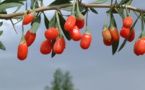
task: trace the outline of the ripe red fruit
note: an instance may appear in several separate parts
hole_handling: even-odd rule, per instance
[[[43,54],[49,54],[52,50],[52,44],[50,40],[46,40],[42,42],[40,48],[40,52]]]
[[[70,15],[67,19],[64,25],[64,29],[67,31],[70,31],[75,27],[76,23],[76,18],[74,16]]]
[[[17,56],[17,57],[19,60],[23,60],[27,58],[28,52],[28,47],[26,42],[21,42],[18,47]]]
[[[60,37],[61,38],[58,38],[54,44],[53,49],[54,53],[59,54],[63,53],[63,52],[65,48],[65,42],[64,38]]]
[[[134,40],[135,36],[135,30],[133,29],[130,36],[129,35],[128,41],[131,42]]]
[[[85,22],[84,18],[83,20],[80,20],[76,19],[76,24],[80,30],[81,29],[84,27]]]
[[[29,29],[25,35],[25,37],[27,44],[28,47],[33,43],[36,37],[36,33],[29,32],[31,31]]]
[[[56,39],[57,38],[59,34],[58,29],[54,28],[50,28],[46,30],[44,34],[45,34],[46,39],[51,39],[49,40]]]
[[[28,14],[24,17],[23,22],[23,23],[21,24],[26,25],[33,21],[35,16],[33,12]]]
[[[111,46],[113,44],[113,40],[112,38],[110,42],[109,40],[109,42],[103,39],[104,45],[109,46]]]
[[[110,42],[112,38],[110,30],[106,29],[102,31],[102,35],[104,40],[108,42]]]
[[[81,39],[82,35],[79,28],[76,26],[75,26],[72,31],[69,32],[71,37],[74,41],[79,41]]]
[[[140,40],[137,40],[134,45],[134,52],[138,57],[139,55],[139,54],[137,50],[138,45],[138,41]]]
[[[82,49],[88,49],[89,48],[92,41],[92,35],[86,33],[82,36],[81,40],[80,45]]]
[[[122,38],[127,38],[130,34],[130,28],[127,28],[123,27],[120,32],[120,36],[124,37]]]
[[[137,55],[143,55],[145,52],[145,38],[144,37],[140,39],[135,42],[134,49],[134,53]]]
[[[132,26],[133,22],[133,21],[132,17],[126,17],[123,21],[123,26],[127,28],[130,28]]]
[[[115,41],[119,41],[120,38],[118,30],[114,27],[111,27],[110,30],[111,35],[113,40]]]

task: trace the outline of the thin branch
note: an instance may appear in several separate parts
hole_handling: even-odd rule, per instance
[[[71,4],[63,4],[61,5],[56,5],[52,6],[42,7],[36,9],[36,12],[40,12],[50,10],[60,10],[62,8],[69,7],[73,5]],[[87,8],[87,7],[102,8],[110,8],[111,4],[86,4],[80,3],[80,6],[83,7]],[[0,19],[10,19],[17,16],[22,16],[24,14],[24,10],[23,12],[20,12],[8,14],[0,14]],[[139,12],[144,12],[145,14],[145,10],[143,9],[137,8],[130,5],[126,5],[127,9]],[[28,13],[32,11],[31,10],[27,10]]]

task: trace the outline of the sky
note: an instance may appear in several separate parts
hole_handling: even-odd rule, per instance
[[[74,87],[80,90],[145,90],[145,56],[137,56],[133,53],[133,49],[134,43],[140,33],[141,28],[140,21],[137,24],[135,28],[136,32],[136,37],[134,41],[126,44],[126,45],[121,52],[118,52],[114,55],[112,55],[111,48],[104,45],[102,41],[102,34],[101,34],[104,21],[106,14],[106,9],[101,9],[97,8],[96,10],[100,13],[97,15],[90,12],[89,15],[89,20],[88,22],[89,28],[93,37],[92,44],[88,50],[84,50],[80,48],[79,43],[81,42],[70,41],[66,41],[66,48],[62,55],[57,55],[53,58],[51,58],[51,55],[42,55],[39,51],[40,46],[41,42],[45,40],[44,33],[46,29],[43,22],[41,25],[37,33],[37,37],[33,45],[29,47],[29,53],[27,59],[23,61],[17,60],[17,48],[20,41],[21,31],[21,24],[16,25],[17,30],[18,34],[15,33],[9,21],[5,21],[4,25],[0,29],[0,30],[4,30],[3,36],[0,37],[0,40],[3,42],[7,49],[6,51],[0,51],[1,55],[0,56],[0,90],[44,90],[45,85],[51,86],[51,82],[53,79],[53,75],[56,69],[59,68],[63,71],[69,71],[73,79]],[[144,8],[144,1],[140,0],[141,4],[136,0],[131,4],[136,7]],[[115,19],[116,19],[119,31],[122,26],[122,22],[119,15],[115,15]],[[47,17],[51,17],[54,13],[51,11],[46,11]],[[30,27],[30,25],[25,26],[26,32]],[[131,12],[131,13],[135,21],[136,16]],[[88,3],[89,1],[83,0],[84,3]],[[124,41],[121,37],[120,44]],[[50,0],[50,2],[44,2],[46,3],[50,3],[54,0]],[[85,27],[80,31],[84,32]],[[91,1],[96,1],[92,0]]]

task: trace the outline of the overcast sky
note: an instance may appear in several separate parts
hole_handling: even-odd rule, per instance
[[[106,16],[106,9],[97,9],[99,13],[98,15],[89,12],[89,28],[93,36],[93,40],[91,45],[88,50],[82,50],[79,45],[79,42],[69,41],[66,42],[66,48],[63,54],[57,55],[53,58],[51,58],[51,55],[42,55],[39,51],[40,46],[41,42],[45,40],[44,36],[44,32],[46,29],[43,22],[37,33],[37,37],[35,41],[32,46],[30,46],[29,50],[29,54],[26,60],[22,61],[17,59],[17,48],[20,41],[21,31],[21,26],[19,25],[16,26],[18,34],[15,33],[9,21],[5,22],[3,26],[0,29],[4,31],[3,35],[0,39],[3,42],[7,49],[6,51],[0,51],[1,55],[0,56],[0,90],[44,90],[45,85],[51,85],[50,83],[53,79],[53,74],[58,67],[64,71],[70,71],[70,73],[73,77],[73,81],[76,88],[80,90],[145,90],[145,56],[136,56],[133,52],[134,41],[130,43],[127,43],[122,52],[116,53],[113,57],[111,51],[111,47],[106,47],[103,43],[101,34],[105,16]],[[140,8],[144,8],[144,3],[145,1],[141,0],[134,0],[132,5]],[[117,14],[116,16],[117,24],[120,31],[122,24],[121,18]],[[136,31],[136,40],[140,32],[140,20],[135,27]],[[49,18],[53,13],[51,11],[47,12]],[[27,31],[30,27],[28,24],[25,28]],[[132,13],[133,18],[136,19],[136,16]],[[83,0],[84,3],[88,2],[87,0]],[[84,32],[85,27],[80,31]],[[44,2],[49,3],[54,0],[50,0],[50,2]],[[120,43],[123,41],[122,37]],[[91,0],[94,1],[96,0]]]

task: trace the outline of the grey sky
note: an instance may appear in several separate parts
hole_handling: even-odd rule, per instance
[[[136,56],[133,52],[133,46],[135,41],[127,44],[121,52],[116,53],[113,57],[111,51],[111,47],[107,47],[103,44],[102,39],[101,32],[104,21],[105,15],[106,17],[105,11],[108,9],[97,9],[99,13],[98,15],[92,14],[94,13],[89,13],[89,28],[93,36],[93,41],[90,48],[87,50],[82,50],[79,45],[79,42],[67,41],[67,45],[65,50],[63,54],[57,55],[53,58],[49,55],[43,55],[39,52],[39,48],[42,41],[45,40],[44,35],[45,28],[42,23],[38,31],[36,40],[31,47],[30,45],[28,58],[24,61],[19,61],[17,58],[17,47],[20,41],[21,31],[21,26],[16,26],[18,32],[18,36],[14,31],[9,21],[6,23],[4,25],[1,29],[3,29],[4,33],[2,37],[0,37],[7,49],[6,51],[0,51],[1,55],[0,56],[0,90],[44,90],[45,85],[49,85],[53,78],[53,74],[56,69],[60,68],[64,71],[68,70],[73,77],[73,81],[76,89],[77,88],[80,90],[145,90],[145,56]],[[138,1],[134,0],[132,5],[140,8],[144,8],[144,1],[142,0]],[[140,29],[140,20],[135,27],[136,31],[136,39],[140,32],[141,28]],[[122,22],[118,14],[116,17],[117,23],[119,30],[120,30]],[[27,30],[31,27],[29,25],[24,27]],[[52,12],[47,12],[49,18],[49,14],[52,15]],[[137,17],[132,13],[134,20]],[[88,2],[87,0],[83,0],[83,2]],[[81,31],[84,32],[85,27]],[[121,39],[121,44],[124,39]]]

